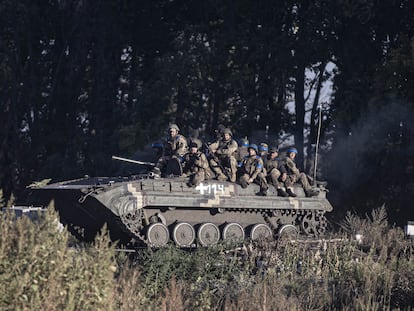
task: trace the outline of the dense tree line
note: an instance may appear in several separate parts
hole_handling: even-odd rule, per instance
[[[169,122],[178,123],[184,133],[198,128],[202,137],[207,137],[218,124],[230,125],[238,138],[246,136],[282,145],[288,135],[300,151],[299,164],[311,171],[319,127],[321,141],[319,175],[330,182],[331,194],[336,206],[364,211],[384,203],[397,215],[407,214],[414,189],[414,87],[414,5],[408,0],[394,0],[236,1],[122,0],[118,1],[62,0],[38,1],[0,0],[0,180],[6,199],[13,193],[18,196],[31,181],[48,177],[62,179],[90,175],[109,175],[116,169],[110,158],[112,154],[129,156],[149,143],[162,137]],[[330,82],[333,91],[324,97],[322,90]]]

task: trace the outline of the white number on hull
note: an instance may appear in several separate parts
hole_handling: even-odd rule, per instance
[[[219,194],[224,195],[224,185],[222,184],[209,184],[205,185],[202,183],[200,183],[195,189],[199,191],[201,195],[208,194],[215,194],[213,195]]]

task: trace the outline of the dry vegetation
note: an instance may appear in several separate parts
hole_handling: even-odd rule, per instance
[[[343,223],[343,231],[335,243],[293,243],[287,240],[259,245],[247,245],[236,251],[228,251],[222,246],[194,251],[183,251],[172,246],[158,250],[147,249],[139,252],[132,258],[110,246],[105,235],[98,237],[93,245],[81,246],[74,244],[66,231],[57,231],[56,215],[51,207],[44,219],[34,223],[25,218],[14,219],[8,214],[0,219],[0,310],[218,310],[388,310],[392,309],[409,310],[414,303],[414,264],[411,244],[405,238],[401,229],[389,227],[384,207],[374,211],[370,217],[361,218],[349,213]],[[350,239],[357,232],[364,236],[360,244]]]

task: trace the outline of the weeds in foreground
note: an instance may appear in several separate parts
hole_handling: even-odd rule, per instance
[[[229,249],[223,245],[191,251],[182,250],[172,246],[157,250],[147,249],[140,252],[132,259],[121,253],[117,253],[105,235],[99,236],[92,245],[68,247],[69,233],[57,231],[56,215],[51,207],[45,217],[34,223],[25,218],[15,219],[10,214],[0,218],[0,310],[186,310],[190,309],[207,310],[374,310],[394,309],[407,310],[414,304],[414,266],[412,245],[405,238],[400,228],[389,228],[383,209],[376,210],[364,220],[350,213],[345,220],[344,229],[334,244],[322,240],[317,243],[294,243],[288,240]],[[360,244],[351,238],[357,232],[364,236]]]

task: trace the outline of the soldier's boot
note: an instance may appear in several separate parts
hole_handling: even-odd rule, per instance
[[[256,192],[256,195],[261,196],[267,196],[268,187],[267,185],[262,185],[264,186],[261,186],[260,190],[257,194]]]
[[[218,179],[216,180],[223,181],[227,181],[227,176],[222,173],[220,173],[216,178]]]
[[[287,188],[287,190],[286,191],[289,196],[293,197],[297,197],[297,195],[293,192],[291,188]]]
[[[288,197],[289,195],[288,193],[281,188],[278,188],[277,191],[277,195],[283,197]]]
[[[309,189],[305,191],[306,197],[308,197],[317,196],[319,193],[319,191],[315,189]]]

